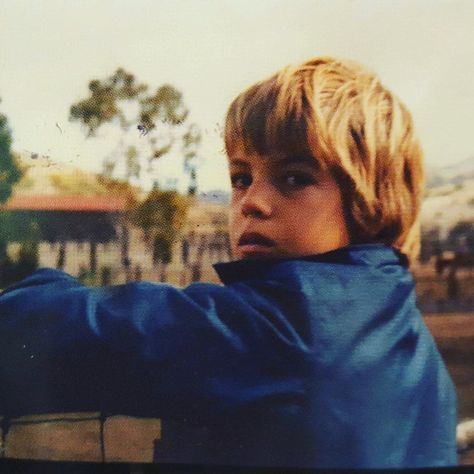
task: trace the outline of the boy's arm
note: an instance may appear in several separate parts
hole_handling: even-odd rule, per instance
[[[36,413],[102,410],[106,412],[148,416],[172,415],[175,411],[181,416],[195,417],[200,412],[218,412],[244,399],[257,395],[260,389],[270,392],[281,384],[285,369],[275,372],[275,367],[288,367],[285,390],[292,390],[291,380],[298,380],[290,367],[299,367],[295,359],[301,351],[280,334],[275,324],[256,311],[236,292],[228,288],[215,285],[197,284],[182,290],[170,286],[147,283],[132,283],[115,287],[87,288],[61,271],[41,270],[0,295],[0,414],[14,416]]]

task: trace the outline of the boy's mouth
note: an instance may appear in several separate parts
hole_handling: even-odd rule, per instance
[[[276,244],[275,242],[261,234],[252,232],[253,233],[243,233],[238,242],[239,251],[245,256],[259,256],[266,255],[271,253],[272,249]]]

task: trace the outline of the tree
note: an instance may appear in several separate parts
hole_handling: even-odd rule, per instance
[[[442,243],[440,237],[440,228],[437,226],[433,226],[429,228],[422,226],[421,231],[420,254],[419,258],[422,263],[426,263],[432,256],[436,256],[441,254],[442,250]]]
[[[450,230],[447,237],[447,243],[449,247],[453,250],[460,251],[463,246],[465,248],[464,252],[474,253],[474,223],[470,221],[460,221],[453,226]]]
[[[12,139],[10,130],[6,116],[0,113],[0,204],[5,202],[11,195],[13,185],[18,182],[22,175],[21,170],[11,150]]]
[[[120,176],[128,183],[141,180],[144,169],[149,174],[153,173],[153,166],[156,161],[171,151],[175,145],[181,144],[181,149],[185,171],[189,177],[188,195],[195,195],[197,187],[197,152],[201,137],[199,129],[196,124],[187,122],[188,110],[185,106],[181,92],[169,84],[162,85],[151,94],[147,85],[138,81],[133,74],[119,68],[110,76],[102,80],[93,80],[89,82],[89,96],[70,107],[70,120],[79,122],[84,126],[88,137],[96,136],[99,130],[108,130],[108,136],[116,133],[116,148],[104,159],[102,176],[104,181],[110,183],[113,176]],[[165,192],[154,189],[143,202],[131,202],[128,222],[143,229],[149,240],[155,262],[168,263],[171,259],[171,253],[174,242],[184,222],[188,201],[175,192]],[[122,248],[122,263],[128,273],[129,268],[128,247],[128,228],[124,225],[121,232]]]
[[[24,277],[38,266],[37,229],[34,222],[29,220],[21,220],[17,214],[9,211],[0,210],[0,286],[4,286]],[[23,172],[15,156],[11,149],[12,141],[11,131],[8,125],[7,117],[0,113],[0,204],[6,202],[11,195],[14,185],[21,179]],[[18,257],[16,262],[12,261],[7,255],[7,244],[12,241],[22,241]]]
[[[0,113],[0,205],[7,201],[11,194],[14,184],[18,182],[22,175],[21,169],[11,149],[12,141],[11,131],[8,125],[8,121],[5,115]],[[4,263],[7,256],[6,252],[8,240],[8,236],[12,230],[9,220],[8,213],[0,210],[0,265]]]
[[[197,149],[201,139],[201,133],[197,126],[191,126],[183,136],[183,150],[185,159],[184,162],[184,171],[189,174],[188,196],[195,196],[197,192]]]
[[[134,75],[119,67],[111,76],[101,80],[93,79],[89,84],[89,96],[70,106],[70,120],[80,122],[85,128],[88,137],[96,136],[98,130],[110,124],[109,132],[118,131],[117,146],[105,159],[103,165],[103,174],[110,177],[117,174],[117,168],[122,167],[122,175],[127,180],[140,179],[144,165],[147,163],[147,172],[152,173],[154,161],[169,153],[177,139],[176,133],[180,132],[180,138],[183,144],[185,163],[185,168],[193,185],[189,187],[195,189],[196,173],[196,166],[190,163],[195,158],[200,140],[200,134],[197,126],[186,122],[188,111],[183,102],[182,93],[170,84],[161,85],[154,93],[148,93],[148,85],[137,81]]]
[[[144,201],[140,203],[130,210],[129,215],[129,221],[134,225],[142,229],[146,240],[152,245],[154,262],[168,264],[171,260],[173,243],[176,241],[178,236],[184,225],[189,205],[189,199],[175,191],[164,191],[157,189],[153,189]]]

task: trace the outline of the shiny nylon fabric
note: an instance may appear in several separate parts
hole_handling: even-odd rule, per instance
[[[75,411],[101,411],[105,413],[163,418],[163,440],[156,443],[155,462],[294,467],[415,467],[455,465],[457,461],[455,441],[456,417],[456,397],[453,384],[416,306],[413,278],[401,253],[382,244],[353,245],[324,254],[296,259],[229,262],[214,266],[224,285],[197,283],[180,290],[169,285],[140,282],[101,288],[88,288],[59,270],[40,269],[0,295],[0,414],[8,416]]]

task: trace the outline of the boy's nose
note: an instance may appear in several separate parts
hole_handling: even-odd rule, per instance
[[[272,213],[272,198],[270,190],[264,185],[253,183],[246,191],[245,195],[242,199],[241,204],[241,208],[243,216],[269,217]]]

